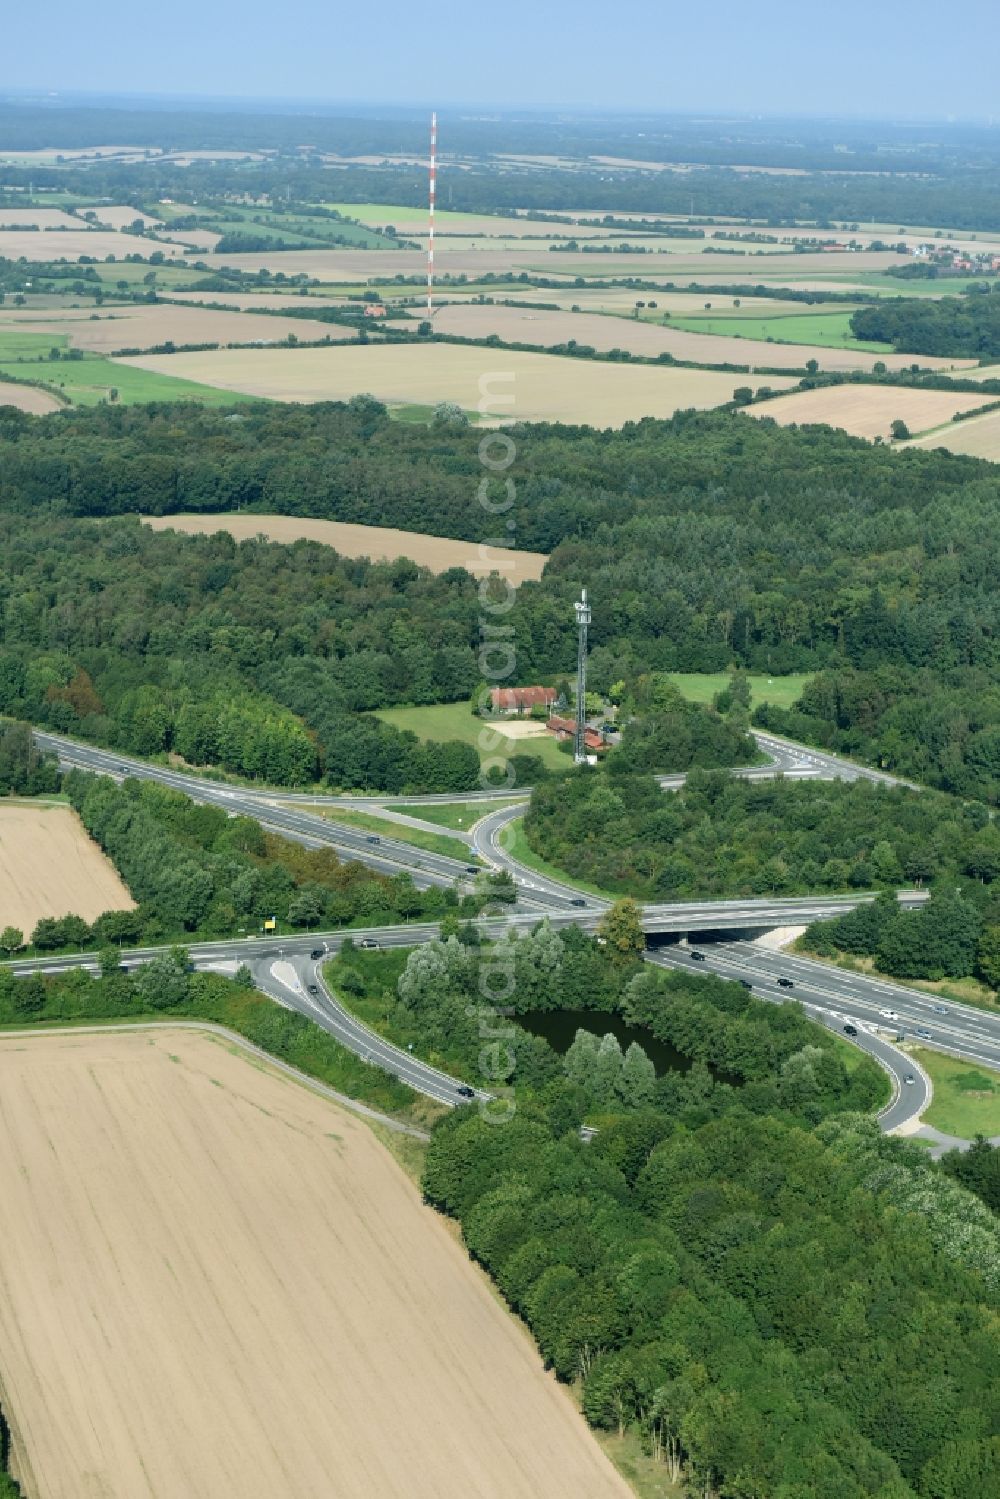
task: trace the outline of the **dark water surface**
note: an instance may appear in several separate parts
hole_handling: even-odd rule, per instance
[[[578,1030],[584,1030],[601,1037],[609,1033],[614,1034],[624,1050],[634,1041],[641,1046],[654,1065],[658,1075],[671,1071],[687,1072],[692,1062],[667,1043],[656,1039],[648,1030],[631,1026],[617,1014],[590,1010],[582,1011],[553,1010],[528,1012],[517,1017],[518,1022],[531,1033],[544,1039],[560,1054],[565,1054],[574,1040]]]

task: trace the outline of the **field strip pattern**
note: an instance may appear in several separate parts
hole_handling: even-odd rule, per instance
[[[13,1430],[15,1467],[31,1494],[51,1499],[209,1499],[238,1494],[243,1499],[328,1499],[462,1494],[481,1499],[627,1495],[565,1392],[544,1374],[530,1342],[493,1296],[459,1245],[365,1125],[206,1036],[179,1031],[46,1036],[0,1043],[0,1196],[7,1210],[0,1273],[0,1387]]]

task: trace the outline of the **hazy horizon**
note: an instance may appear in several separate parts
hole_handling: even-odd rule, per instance
[[[997,112],[993,64],[1000,27],[993,0],[968,0],[950,33],[933,0],[884,0],[880,6],[846,0],[824,20],[794,0],[762,0],[751,12],[727,0],[708,13],[620,0],[609,26],[607,8],[593,0],[555,0],[545,9],[516,0],[483,21],[457,22],[394,0],[385,0],[375,26],[345,35],[345,16],[311,0],[299,0],[275,30],[265,8],[223,0],[210,7],[177,0],[151,43],[135,26],[136,12],[125,0],[107,0],[100,28],[80,27],[78,7],[54,0],[44,28],[24,9],[7,16],[1,89],[41,100],[56,94],[274,104],[326,107],[432,102],[444,109],[544,109],[807,118],[982,122]]]

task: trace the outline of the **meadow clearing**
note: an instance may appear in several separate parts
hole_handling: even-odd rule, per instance
[[[565,1392],[545,1373],[531,1341],[504,1309],[447,1224],[421,1203],[418,1191],[365,1124],[218,1038],[185,1029],[0,1038],[0,1198],[5,1204],[4,1274],[0,1284],[0,1384],[12,1434],[12,1467],[33,1499],[220,1499],[295,1495],[297,1499],[414,1499],[447,1493],[477,1499],[626,1499],[628,1493]]]
[[[953,415],[983,405],[983,395],[972,392],[949,392],[869,385],[841,385],[779,397],[747,409],[749,414],[760,419],[770,418],[784,425],[826,423],[860,437],[889,439],[892,422],[902,420],[911,432],[920,433],[951,422]]]
[[[390,405],[456,403],[464,409],[480,410],[485,417],[506,420],[549,420],[613,427],[644,416],[667,417],[680,408],[711,408],[730,400],[737,385],[784,387],[794,383],[789,377],[773,376],[764,381],[728,373],[593,362],[550,355],[443,344],[415,345],[353,345],[343,347],[282,350],[236,350],[141,356],[116,363],[254,395],[292,401],[346,400],[363,391]]]
[[[784,676],[771,676],[753,673],[748,675],[751,697],[751,706],[755,707],[764,702],[787,709],[798,701],[804,686],[811,678],[811,674],[791,674]],[[730,680],[729,673],[669,673],[670,680],[675,683],[685,698],[695,702],[710,703],[718,693],[728,687]]]
[[[61,403],[56,396],[46,390],[9,381],[0,381],[0,406],[13,406],[22,411],[39,415],[60,409]]]
[[[492,762],[517,754],[538,756],[549,769],[565,771],[573,763],[560,748],[557,740],[540,723],[521,719],[484,720],[473,715],[469,702],[386,708],[375,712],[375,716],[401,729],[411,730],[422,741],[455,739],[472,745],[479,751],[482,762]]]
[[[679,360],[707,364],[728,364],[781,369],[803,369],[808,359],[815,358],[822,369],[836,371],[871,370],[879,358],[890,369],[911,368],[915,357],[868,350],[863,345],[826,346],[795,342],[766,342],[766,334],[756,339],[753,332],[773,326],[777,339],[781,337],[779,330],[801,322],[821,334],[823,317],[759,319],[748,325],[746,336],[713,334],[708,317],[704,318],[704,331],[695,331],[702,319],[686,318],[684,328],[642,320],[602,316],[593,313],[468,303],[440,306],[432,322],[438,332],[480,339],[496,333],[507,342],[532,343],[544,347],[575,341],[605,352],[617,347],[650,358],[666,352]],[[929,367],[949,367],[963,361],[923,358],[918,362]],[[413,318],[425,316],[421,308],[413,308]],[[846,315],[839,315],[839,324],[846,324]]]
[[[67,806],[2,800],[0,804],[0,928],[11,924],[28,936],[40,918],[77,914],[89,923],[108,910],[130,909],[136,904],[114,868],[87,834],[75,813]]]
[[[351,558],[367,557],[377,561],[394,561],[403,556],[439,574],[453,567],[462,567],[475,576],[484,576],[497,570],[513,584],[539,579],[548,557],[543,553],[483,547],[479,544],[402,530],[291,516],[243,513],[142,517],[155,530],[175,530],[193,534],[212,534],[225,530],[238,541],[264,534],[269,540],[286,544],[299,540],[309,540],[331,546],[342,555]]]

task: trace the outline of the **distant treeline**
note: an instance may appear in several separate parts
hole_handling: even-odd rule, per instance
[[[890,343],[897,352],[931,356],[979,358],[985,362],[1000,359],[1000,295],[991,294],[989,283],[983,283],[964,297],[886,299],[856,311],[851,318],[852,332],[860,339]]]

